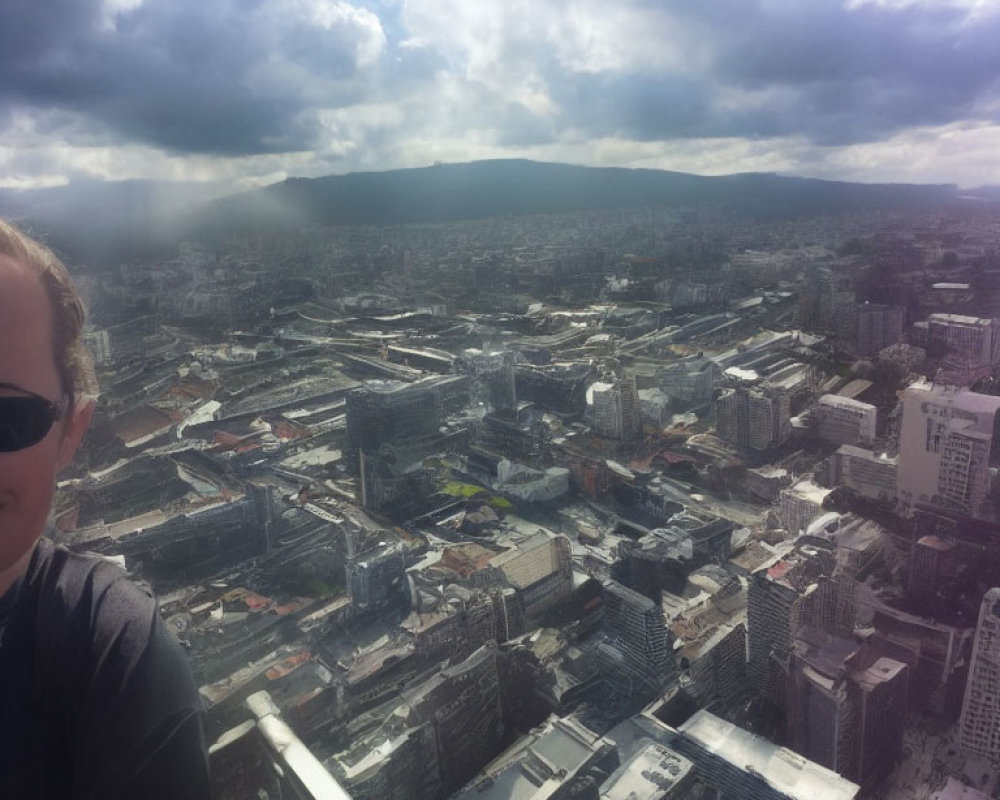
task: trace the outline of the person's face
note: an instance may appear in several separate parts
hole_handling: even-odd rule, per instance
[[[55,423],[44,438],[33,446],[14,452],[0,452],[0,583],[9,583],[18,576],[8,574],[26,567],[28,554],[44,529],[50,508],[54,483],[58,471],[70,462],[89,421],[93,404],[80,403],[71,415]],[[52,314],[46,293],[38,277],[16,261],[0,255],[0,395],[36,394],[56,403],[62,399],[63,393],[52,350]]]

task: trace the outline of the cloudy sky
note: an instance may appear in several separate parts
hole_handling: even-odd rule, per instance
[[[499,157],[519,157],[600,166],[654,167],[706,174],[759,171],[851,180],[1000,184],[1000,0],[352,0],[2,0],[0,7],[0,188],[54,185],[81,178],[146,178],[253,182]]]

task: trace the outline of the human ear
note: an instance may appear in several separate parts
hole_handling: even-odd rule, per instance
[[[77,398],[71,413],[64,422],[63,435],[60,442],[57,465],[59,472],[71,464],[76,451],[89,425],[94,412],[95,402],[92,398]]]

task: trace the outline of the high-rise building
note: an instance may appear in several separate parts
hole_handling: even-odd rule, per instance
[[[394,544],[381,544],[380,546],[348,559],[345,569],[347,589],[352,608],[358,611],[380,610],[393,605],[403,606],[409,599],[405,571],[405,557],[402,548]]]
[[[858,743],[853,769],[849,776],[867,790],[875,788],[894,768],[901,754],[907,704],[909,667],[899,660],[881,654],[873,660],[867,658],[852,671],[849,684],[852,701],[856,711]]]
[[[349,724],[345,750],[329,757],[324,764],[355,800],[433,800],[456,792],[501,751],[505,726],[500,657],[495,643],[488,643],[463,660],[446,666],[422,680],[411,682],[375,709],[352,720]]]
[[[898,307],[866,302],[857,306],[857,331],[855,349],[858,356],[865,357],[875,356],[883,349],[900,341],[903,329],[903,310]]]
[[[603,593],[606,611],[605,623],[628,668],[644,678],[652,685],[662,685],[676,673],[671,647],[662,608],[647,597],[612,580],[603,581]]]
[[[419,383],[409,384],[399,381],[373,380],[348,393],[346,400],[346,421],[348,442],[354,457],[360,451],[373,455],[382,444],[391,444],[402,450],[434,437],[439,431],[440,403],[433,388]]]
[[[490,565],[500,571],[511,586],[519,591],[526,613],[530,616],[537,614],[566,598],[572,592],[573,574],[569,539],[564,536],[551,534],[540,529],[537,533],[508,550],[491,558]]]
[[[872,626],[880,643],[885,645],[897,660],[907,663],[910,667],[908,702],[910,708],[931,713],[947,724],[954,722],[961,706],[962,693],[967,677],[967,669],[974,629],[954,626],[896,608],[880,601],[874,603]]]
[[[764,451],[781,444],[790,436],[790,399],[787,393],[770,387],[750,388],[742,386],[724,391],[715,403],[717,434],[720,438],[738,446],[758,451]]]
[[[947,346],[977,366],[989,366],[995,362],[998,354],[994,352],[995,320],[962,315],[943,313],[935,313],[928,316],[928,336],[930,341],[937,341]]]
[[[944,597],[951,594],[947,589],[963,584],[963,560],[960,556],[956,540],[948,537],[931,534],[920,537],[911,547],[909,578],[907,585],[907,597],[913,609],[921,613],[932,615],[935,606],[946,600],[954,600],[954,597]]]
[[[465,349],[455,360],[454,367],[455,371],[464,373],[469,376],[470,403],[471,407],[486,407],[493,410],[506,411],[517,408],[517,396],[515,383],[514,352],[502,350],[496,351],[476,349]]]
[[[873,442],[876,435],[877,410],[875,406],[851,398],[828,394],[822,396],[816,404],[815,413],[818,420],[818,433],[821,439],[837,444],[861,445]]]
[[[751,576],[748,589],[747,621],[748,653],[747,675],[751,686],[777,706],[782,707],[786,705],[790,661],[795,633],[806,623],[831,633],[850,633],[854,623],[857,586],[854,580],[839,570],[833,550],[816,544],[799,546],[764,564]]]
[[[823,514],[823,503],[826,497],[830,494],[830,490],[819,486],[807,477],[780,491],[778,513],[783,525],[788,532],[794,536],[802,532],[816,519]]]
[[[833,635],[808,625],[800,629],[795,637],[788,686],[788,723],[794,749],[819,764],[829,768],[870,790],[879,784],[894,767],[901,750],[906,704],[908,667],[904,664],[850,638]]]
[[[594,428],[599,435],[614,439],[629,440],[636,438],[641,431],[641,418],[639,398],[634,377],[622,377],[610,385],[602,384],[593,390]]]
[[[987,760],[995,767],[1000,767],[1000,588],[993,588],[987,592],[982,600],[959,726],[960,745],[967,751]]]
[[[694,764],[664,745],[650,740],[637,746],[632,755],[626,758],[621,765],[601,786],[600,796],[602,800],[679,800],[689,797],[689,793],[695,782]]]
[[[806,274],[806,284],[799,296],[799,324],[803,329],[833,333],[842,341],[854,342],[855,336],[857,305],[851,272],[853,268],[851,264],[841,263],[836,269],[812,267]]]
[[[534,800],[566,800],[571,797],[580,800],[597,800],[598,796],[594,775],[604,775],[619,764],[614,742],[593,732],[573,717],[560,718],[553,716],[514,745],[453,797],[457,800],[509,800],[521,794],[511,787],[524,787]]]
[[[897,491],[898,458],[846,444],[840,447],[830,459],[829,480],[831,485],[846,486],[864,497],[875,500],[895,502]]]
[[[907,517],[921,504],[952,510],[977,518],[991,520],[997,518],[996,502],[990,498],[991,478],[990,468],[999,457],[997,424],[1000,419],[1000,398],[920,381],[911,385],[904,393],[897,489],[900,508]]]

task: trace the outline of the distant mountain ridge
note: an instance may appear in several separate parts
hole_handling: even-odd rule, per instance
[[[274,218],[275,211],[290,221],[326,224],[429,222],[626,207],[659,206],[714,206],[758,217],[789,217],[853,210],[928,207],[957,201],[957,187],[947,185],[861,184],[753,173],[711,177],[659,170],[585,167],[523,160],[490,160],[381,172],[355,173],[311,179],[296,178],[214,203],[214,223],[225,225],[260,224]]]
[[[489,160],[378,172],[362,172],[316,178],[293,178],[265,187],[219,198],[219,185],[171,184],[137,181],[69,186],[28,192],[0,191],[0,214],[24,218],[41,226],[69,257],[97,260],[175,249],[177,242],[189,239],[223,240],[231,235],[274,230],[292,230],[303,225],[384,224],[435,222],[645,206],[712,207],[750,218],[775,219],[853,211],[900,210],[948,206],[969,198],[995,200],[995,191],[960,191],[954,185],[862,184],[754,173],[709,177],[661,170],[587,167],[523,160]]]

